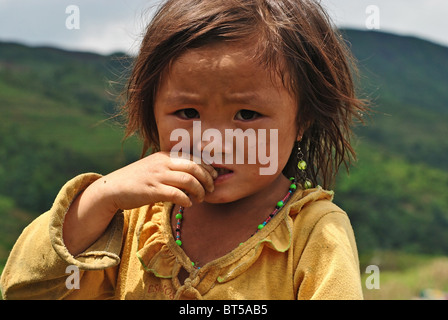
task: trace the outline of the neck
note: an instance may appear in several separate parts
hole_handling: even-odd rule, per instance
[[[184,209],[185,214],[177,223],[175,216],[177,212],[178,208],[174,208],[171,220],[173,231],[186,254],[194,261],[203,264],[224,255],[249,238],[256,233],[257,229],[262,229],[274,215],[274,210],[278,201],[282,200],[289,191],[290,181],[282,176],[271,183],[254,194],[230,203],[224,203],[216,204],[204,202],[202,203],[195,203],[192,207]]]

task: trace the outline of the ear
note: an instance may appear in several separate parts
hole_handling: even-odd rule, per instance
[[[297,132],[296,139],[297,142],[300,142],[302,140],[304,132],[308,129],[308,126],[304,127],[306,128],[299,128]]]
[[[313,122],[310,120],[311,121],[307,121],[304,126],[298,129],[296,141],[299,142],[302,140],[304,134],[311,126]]]

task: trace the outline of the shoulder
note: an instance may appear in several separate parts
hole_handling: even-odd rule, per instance
[[[322,240],[332,240],[338,242],[341,235],[350,242],[354,237],[352,227],[348,216],[345,211],[333,202],[334,193],[323,189],[320,187],[306,190],[291,204],[289,215],[293,221],[293,231],[297,237],[304,239],[308,239],[312,236],[322,237]]]
[[[311,224],[315,223],[328,214],[336,214],[339,216],[346,216],[346,213],[338,206],[333,202],[334,192],[325,190],[318,186],[317,188],[309,189],[303,191],[295,197],[290,205],[289,214],[294,220],[299,220],[303,223]]]

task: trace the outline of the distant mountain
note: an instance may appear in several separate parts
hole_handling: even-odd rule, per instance
[[[84,52],[75,52],[45,47],[30,47],[14,43],[0,43],[0,113],[2,120],[0,127],[0,193],[14,198],[17,206],[27,209],[41,211],[50,207],[56,191],[70,176],[85,171],[109,172],[136,158],[138,154],[135,142],[121,146],[122,129],[111,121],[103,122],[114,114],[118,105],[117,98],[123,87],[123,79],[130,62],[129,58],[119,54],[107,56]]]
[[[385,97],[390,98],[414,105],[428,104],[428,110],[439,112],[443,114],[448,114],[448,89],[448,48],[419,38],[402,36],[374,31],[343,30],[347,40],[351,43],[351,48],[361,65],[369,72],[364,75],[371,78],[370,82],[377,85],[382,83],[381,92]]]
[[[342,30],[345,37],[350,45],[351,49],[358,61],[361,71],[361,80],[363,91],[373,99],[376,112],[373,116],[372,121],[367,128],[360,130],[360,134],[365,135],[373,143],[379,144],[392,152],[403,154],[408,160],[422,162],[443,169],[448,170],[448,139],[444,139],[448,134],[448,47],[441,46],[427,41],[412,37],[407,37],[373,31]]]
[[[123,88],[126,71],[131,61],[128,57],[118,54],[106,56],[85,52],[74,52],[48,47],[29,47],[14,43],[0,43],[0,111],[4,119],[8,119],[8,123],[17,125],[20,129],[31,134],[38,141],[57,144],[66,146],[68,141],[72,150],[85,155],[98,157],[107,156],[109,161],[117,157],[110,157],[109,150],[120,151],[120,145],[116,148],[111,146],[121,134],[104,124],[100,125],[99,121],[106,119],[116,113],[118,105],[117,99]],[[104,141],[106,135],[112,135],[113,139]],[[118,165],[114,159],[113,164]]]
[[[430,253],[448,253],[448,142],[448,52],[448,48],[419,39],[372,31],[342,30],[358,62],[361,72],[360,91],[372,100],[374,112],[368,120],[368,126],[357,128],[359,161],[352,170],[349,177],[341,176],[336,187],[336,200],[349,213],[357,235],[358,244],[362,252],[372,251],[376,248],[400,249]]]
[[[354,227],[360,252],[364,253],[379,249],[395,249],[418,252],[448,254],[448,89],[448,48],[415,38],[370,31],[342,30],[359,63],[361,74],[359,85],[361,95],[372,99],[374,112],[367,120],[368,126],[356,128],[358,160],[348,177],[342,171],[338,178],[335,201],[348,213]],[[64,182],[81,172],[92,171],[106,173],[138,158],[140,146],[134,141],[121,145],[123,130],[110,121],[102,122],[113,114],[119,104],[115,98],[122,89],[131,60],[123,55],[104,56],[91,53],[67,51],[48,47],[34,48],[12,43],[0,43],[0,205],[0,220],[9,222],[0,227],[0,268],[5,253],[25,224],[32,218],[49,208],[57,192]]]

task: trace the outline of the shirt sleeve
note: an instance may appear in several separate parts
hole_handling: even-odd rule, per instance
[[[96,174],[83,174],[66,183],[57,196],[51,209],[34,220],[30,225],[26,227],[13,247],[1,276],[0,285],[4,299],[103,299],[112,298],[114,294],[124,228],[124,217],[122,212],[118,212],[114,217],[105,232],[98,240],[82,253],[76,256],[71,255],[63,243],[62,230],[65,215],[76,196],[101,176]]]
[[[309,233],[294,276],[299,288],[297,298],[301,300],[308,300],[312,299],[325,300],[358,300],[363,298],[360,276],[359,262],[357,249],[354,234],[349,220],[347,216],[344,212],[330,212],[323,215],[315,224]]]

